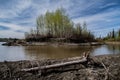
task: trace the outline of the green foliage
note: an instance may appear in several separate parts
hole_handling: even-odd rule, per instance
[[[42,15],[38,16],[37,20],[36,21],[37,25],[36,30],[31,30],[31,32],[26,34],[26,36],[27,34],[26,39],[32,39],[39,40],[43,38],[49,39],[50,38],[64,38],[69,40],[70,41],[79,40],[76,42],[81,42],[79,41],[85,42],[87,39],[87,41],[92,40],[94,39],[94,35],[89,31],[87,29],[87,25],[85,21],[81,27],[81,24],[80,23],[74,24],[72,20],[70,20],[70,19],[67,14],[66,14],[64,9],[60,8],[62,9],[57,9],[56,11],[52,12],[47,11],[45,15]],[[44,42],[44,39],[43,40]]]
[[[104,40],[115,41],[120,41],[120,28],[118,31],[114,31],[114,28],[112,31],[108,33],[106,37],[105,36]]]

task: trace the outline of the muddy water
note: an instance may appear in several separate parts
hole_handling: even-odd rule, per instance
[[[66,58],[70,57],[81,56],[83,52],[90,51],[91,51],[91,55],[94,55],[92,56],[96,55],[111,54],[116,54],[120,53],[120,45],[105,45],[94,47],[96,46],[92,47],[86,47],[70,46],[64,46],[60,47],[54,46],[2,46],[1,44],[3,43],[0,43],[0,57],[0,61],[6,61],[4,60],[11,61],[26,60],[47,59],[51,59]]]

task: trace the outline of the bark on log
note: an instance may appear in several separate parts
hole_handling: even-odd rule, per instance
[[[70,65],[72,65],[85,62],[87,61],[86,57],[82,58],[84,59],[79,60],[66,62],[57,64],[49,65],[45,66],[37,67],[26,69],[21,69],[21,71],[29,72],[39,70],[49,69],[54,68],[65,66]]]
[[[39,72],[39,75],[43,74],[48,72],[51,72],[56,70],[56,71],[64,71],[64,69],[66,70],[65,68],[66,68],[66,66],[73,66],[77,64],[81,64],[86,62],[89,61],[89,52],[83,54],[83,57],[82,58],[77,57],[77,58],[71,58],[71,59],[68,59],[68,62],[62,62],[62,63],[58,63],[58,64],[46,65],[47,66],[33,67],[33,68],[28,68],[28,69],[21,69],[20,71],[22,71],[22,72]],[[74,67],[71,68],[67,68],[67,70],[70,70],[71,69],[73,70],[74,69]],[[63,70],[63,67],[65,67]],[[61,68],[62,68],[62,69]]]

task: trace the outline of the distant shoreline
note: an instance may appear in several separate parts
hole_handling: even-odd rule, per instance
[[[7,43],[3,43],[2,45],[7,46],[96,46],[104,44],[104,43],[99,42],[95,42],[81,43],[72,43],[58,42],[5,42]]]
[[[61,45],[65,46],[63,45],[70,46],[93,46],[102,45],[104,43],[95,42],[83,43],[70,43],[58,42],[53,43],[55,42],[51,43],[53,42],[34,42],[30,44],[27,45],[33,45],[40,46],[44,45],[42,46],[47,45],[45,46],[49,45],[53,45],[54,47],[54,45],[59,46],[63,46]]]
[[[120,42],[118,41],[105,41],[105,44],[109,44],[108,45],[110,44],[113,45],[120,45]]]

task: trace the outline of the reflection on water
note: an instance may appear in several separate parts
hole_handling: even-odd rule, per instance
[[[92,55],[98,55],[111,54],[119,54],[120,52],[120,45],[103,45],[99,47],[94,49],[91,54]]]
[[[24,48],[19,46],[1,46],[2,43],[0,43],[0,61],[8,60],[12,61],[10,60],[24,60],[26,56],[25,55]]]
[[[24,47],[20,46],[2,46],[0,45],[0,57],[0,61],[8,60],[9,61],[24,60],[28,60],[41,59],[52,59],[65,58],[77,56],[81,56],[83,52],[90,51],[91,51],[91,55],[96,55],[111,54],[116,54],[120,53],[120,45],[105,45],[94,47],[81,47],[75,46],[77,47],[73,46],[75,47],[71,46],[73,47],[67,46],[63,47],[47,46],[22,46]],[[1,44],[3,43],[0,43]]]
[[[83,51],[88,51],[92,48],[88,47],[84,48],[85,47],[60,47],[46,46],[27,46],[26,48],[25,46],[25,51],[26,55],[33,56],[37,58],[35,59],[41,59],[52,58],[53,59],[64,58],[68,57],[81,56],[81,53],[85,52]]]

